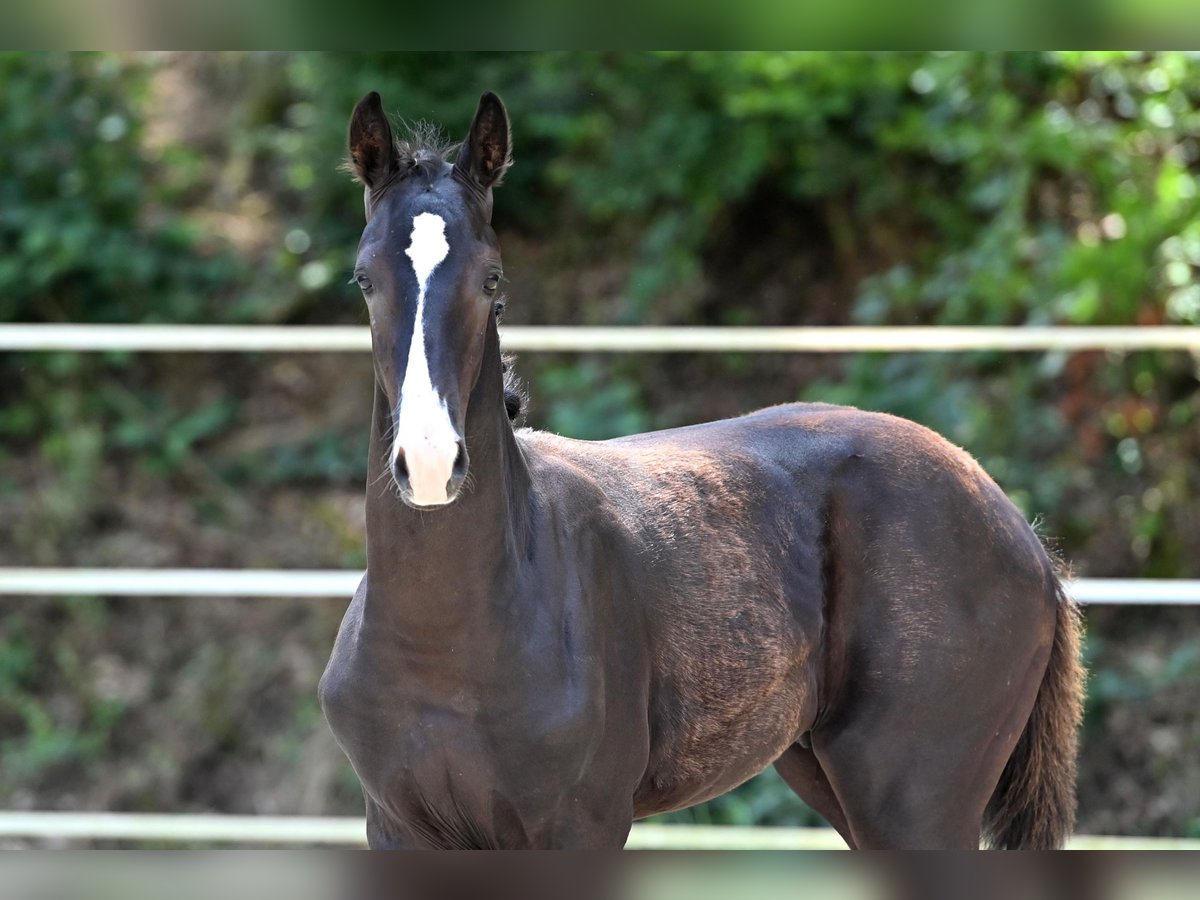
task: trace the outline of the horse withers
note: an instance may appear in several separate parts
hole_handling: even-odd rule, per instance
[[[349,125],[350,167],[365,191],[366,220],[354,272],[369,311],[376,379],[367,496],[367,572],[348,609],[319,690],[325,716],[363,785],[371,847],[621,847],[634,820],[718,797],[773,764],[796,792],[856,848],[1059,847],[1073,827],[1076,742],[1082,689],[1077,613],[1039,540],[1018,511],[971,457],[915,422],[821,403],[777,406],[731,420],[590,443],[513,427],[520,400],[499,343],[501,254],[492,223],[492,192],[511,163],[510,120],[498,96],[484,93],[462,146],[455,151],[419,134],[398,142],[375,92],[356,106]]]

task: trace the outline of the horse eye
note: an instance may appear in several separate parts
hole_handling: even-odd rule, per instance
[[[484,284],[483,289],[487,294],[494,294],[498,288],[500,276],[494,273],[488,276]]]
[[[364,274],[357,274],[355,277],[355,281],[360,288],[364,293],[370,291],[372,287],[370,279]]]

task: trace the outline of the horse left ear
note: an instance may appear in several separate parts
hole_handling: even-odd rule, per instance
[[[504,174],[512,164],[512,152],[510,122],[504,104],[496,94],[489,91],[482,95],[466,139],[462,145],[455,166],[485,190],[499,184]]]
[[[355,107],[348,128],[349,167],[358,181],[369,190],[377,187],[393,174],[399,166],[391,128],[382,106],[380,95],[372,90]]]

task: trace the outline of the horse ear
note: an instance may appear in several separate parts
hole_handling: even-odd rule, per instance
[[[349,166],[356,178],[368,189],[378,186],[400,167],[390,125],[382,106],[380,95],[372,90],[357,104],[351,116],[348,132]]]
[[[482,95],[466,139],[462,144],[456,164],[456,168],[468,175],[482,188],[486,190],[498,184],[507,170],[512,164],[511,134],[509,118],[503,103],[497,95],[489,91]]]

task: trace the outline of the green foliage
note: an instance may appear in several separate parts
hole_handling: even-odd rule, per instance
[[[551,398],[545,416],[549,430],[583,439],[595,440],[644,431],[648,428],[648,418],[639,399],[636,383],[628,377],[618,375],[609,377],[593,362],[584,361],[575,365],[550,366],[539,374],[538,386]]]
[[[124,710],[121,701],[99,695],[90,679],[87,661],[80,658],[78,648],[66,640],[56,640],[49,646],[36,644],[27,618],[17,613],[5,615],[5,630],[0,636],[0,735],[0,757],[5,762],[0,769],[0,795],[9,796],[28,787],[29,781],[68,766],[83,766],[100,757]],[[49,684],[68,692],[71,701],[52,710],[44,703]],[[94,626],[103,627],[103,618],[96,622],[92,610],[76,609],[82,621],[92,615]]]
[[[369,433],[363,428],[356,433],[349,435],[328,429],[312,438],[243,455],[229,463],[222,471],[231,482],[262,485],[301,484],[313,484],[360,481],[365,475],[365,462],[369,447]]]
[[[1131,665],[1121,668],[1105,668],[1094,672],[1089,679],[1087,702],[1087,716],[1093,719],[1101,715],[1114,705],[1146,701],[1168,689],[1182,687],[1194,682],[1200,674],[1200,638],[1183,641],[1164,654],[1146,654],[1133,660]],[[1099,648],[1091,647],[1091,652],[1094,657]]]
[[[245,264],[197,227],[182,210],[170,206],[188,185],[192,155],[185,148],[167,147],[157,165],[146,145],[144,121],[151,64],[140,59],[98,54],[5,54],[0,55],[0,83],[5,84],[5,104],[0,116],[0,143],[8,149],[0,157],[0,320],[9,321],[70,322],[187,322],[228,318],[225,308]],[[145,419],[140,404],[123,411],[104,401],[118,373],[131,363],[127,358],[54,354],[0,359],[0,440],[19,447],[35,441],[46,464],[61,473],[59,496],[69,505],[85,507],[99,461],[113,449],[156,447],[147,457],[159,472],[179,464],[192,445],[215,427],[211,419],[167,413],[162,424]]]
[[[227,285],[237,270],[235,259],[201,243],[188,219],[157,205],[163,196],[143,142],[143,111],[148,65],[113,55],[0,54],[0,82],[5,85],[5,107],[0,119],[0,141],[7,149],[0,161],[0,313],[3,320],[95,322],[205,321],[221,313],[212,303],[213,291]]]
[[[823,820],[800,800],[772,767],[737,789],[703,804],[656,817],[653,821],[665,824],[784,826],[792,827],[818,827],[824,824]]]
[[[113,446],[139,453],[144,463],[153,473],[164,474],[173,470],[189,457],[196,443],[228,427],[236,414],[237,404],[234,400],[222,400],[201,407],[193,411],[182,411],[157,404],[157,408],[145,406],[140,416],[127,418],[116,426],[113,433]]]

